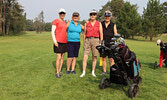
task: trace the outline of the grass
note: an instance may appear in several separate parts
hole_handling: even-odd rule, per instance
[[[105,76],[100,76],[102,71],[102,67],[97,66],[96,71],[97,78],[92,77],[91,72],[91,55],[89,58],[86,76],[83,78],[79,77],[82,72],[83,45],[81,42],[80,54],[77,60],[76,69],[77,74],[75,75],[69,74],[71,75],[66,75],[66,63],[67,55],[65,55],[65,60],[63,66],[63,70],[62,68],[63,75],[60,79],[56,79],[55,74],[55,66],[56,56],[53,52],[53,45],[50,33],[35,34],[35,32],[26,32],[28,33],[20,36],[0,37],[0,100],[65,100],[69,99],[76,100],[110,100],[108,99],[117,100],[131,100],[127,95],[128,86],[124,86],[115,84],[111,84],[110,88],[104,90],[100,90],[98,86],[101,79]],[[156,44],[156,38],[152,43],[139,37],[135,40],[126,40],[126,42],[132,51],[133,50],[135,52],[142,65],[141,76],[143,78],[142,83],[140,86],[140,91],[139,96],[134,100],[163,100],[167,99],[167,68],[163,67],[164,68],[160,68],[153,70],[154,62],[159,60],[159,48]],[[167,35],[162,35],[160,38],[167,39]],[[108,69],[109,72],[109,66]]]

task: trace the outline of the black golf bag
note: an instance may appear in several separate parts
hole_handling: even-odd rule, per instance
[[[128,91],[129,97],[131,97],[132,98],[137,96],[139,92],[139,89],[138,84],[142,83],[141,82],[141,77],[139,75],[140,70],[141,66],[139,60],[136,59],[136,56],[134,52],[130,51],[130,50],[127,45],[123,42],[119,43],[119,41],[118,43],[116,37],[117,38],[120,37],[121,36],[115,36],[116,38],[113,38],[112,39],[113,42],[110,43],[110,47],[106,47],[103,41],[102,45],[100,45],[96,47],[99,52],[100,53],[104,53],[104,51],[109,50],[107,51],[112,52],[112,58],[114,59],[115,65],[111,66],[110,69],[110,78],[103,78],[100,83],[100,88],[103,89],[109,87],[111,83],[122,84],[127,85],[131,86],[130,87]]]

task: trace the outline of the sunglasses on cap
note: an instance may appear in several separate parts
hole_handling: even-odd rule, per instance
[[[90,13],[90,16],[96,16],[98,14],[94,13]]]
[[[65,14],[67,13],[61,12],[58,14]]]

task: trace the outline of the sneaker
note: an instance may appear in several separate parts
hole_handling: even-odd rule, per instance
[[[65,72],[68,74],[70,74],[70,71]]]
[[[106,75],[108,73],[106,72],[102,72],[101,76],[102,75]]]
[[[95,73],[92,73],[92,76],[95,77],[96,77]]]
[[[84,77],[86,75],[82,73],[80,76],[80,77]]]
[[[75,71],[71,71],[72,74],[76,74],[76,72]]]
[[[62,76],[62,74],[63,73],[59,72],[59,75]]]
[[[60,75],[58,74],[56,74],[56,78],[60,78]]]

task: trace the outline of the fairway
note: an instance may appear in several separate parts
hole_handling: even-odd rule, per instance
[[[67,54],[66,54],[62,69],[63,75],[59,80],[55,76],[55,68],[56,56],[53,52],[53,44],[50,32],[45,32],[41,34],[37,34],[34,32],[27,32],[26,34],[18,36],[0,37],[0,100],[69,100],[67,99],[74,100],[130,100],[127,93],[129,87],[121,85],[111,84],[110,88],[103,90],[99,90],[99,85],[100,81],[104,76],[99,76],[102,72],[102,67],[99,67],[99,57],[98,60],[96,70],[95,72],[97,76],[96,78],[91,75],[91,64],[92,66],[91,56],[89,56],[88,64],[86,72],[86,76],[82,78],[79,77],[82,72],[83,45],[81,42],[81,46],[79,56],[77,60],[76,67],[76,75],[71,74],[66,76],[66,64]],[[156,44],[156,39],[151,42],[147,40],[145,41],[142,37],[138,37],[138,38],[134,40],[129,39],[125,41],[130,48],[130,49],[136,53],[138,59],[140,60],[142,69],[140,74],[142,78],[142,84],[139,85],[140,89],[139,96],[135,100],[167,100],[167,68],[165,67],[154,70],[153,67],[155,61],[159,61],[160,48]],[[167,35],[162,35],[162,39],[167,41]],[[108,71],[109,73],[109,67],[107,67]],[[110,75],[105,76],[107,77]]]

